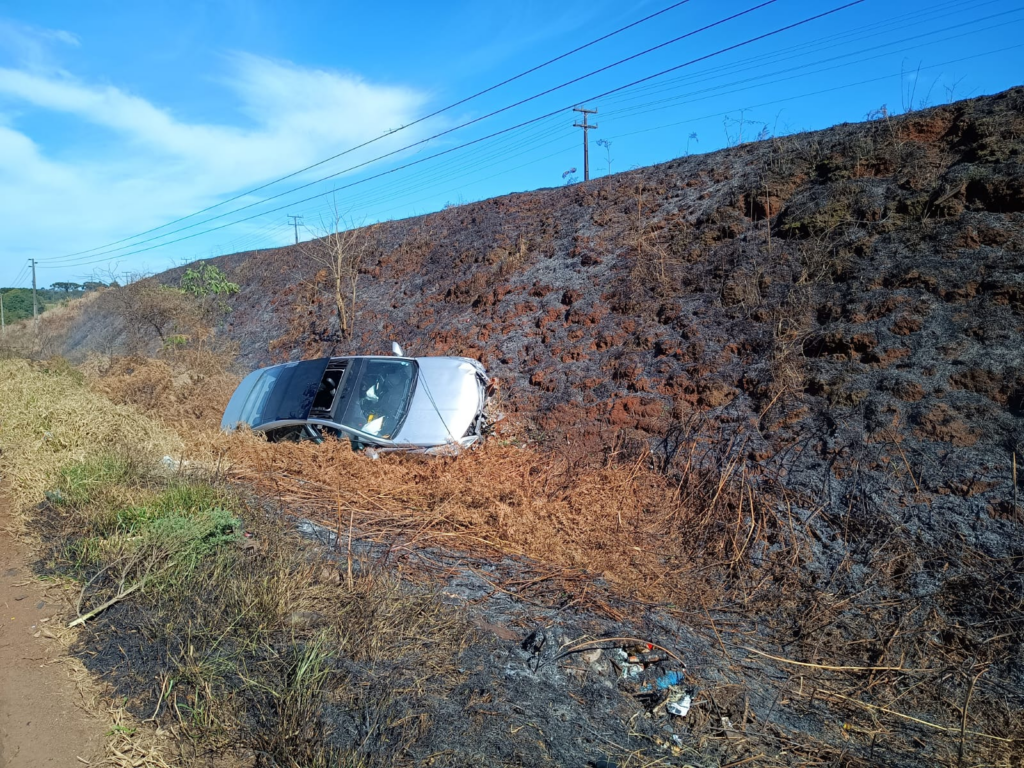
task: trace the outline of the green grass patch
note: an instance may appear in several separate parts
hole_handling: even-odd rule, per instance
[[[422,698],[449,689],[459,677],[451,663],[468,634],[463,621],[430,591],[411,587],[389,574],[368,569],[351,580],[323,576],[336,567],[279,519],[270,520],[249,509],[232,490],[207,480],[170,476],[159,467],[113,451],[63,466],[59,472],[49,508],[51,540],[60,541],[52,559],[55,570],[81,584],[80,615],[91,615],[87,662],[109,677],[139,717],[150,717],[155,709],[162,725],[177,727],[193,757],[222,752],[261,756],[265,764],[295,768],[353,768],[387,764],[420,734],[421,720],[399,714]],[[373,742],[339,743],[333,725],[349,711],[375,711],[373,730],[388,730],[388,751]],[[251,532],[253,546],[240,547],[243,526]]]
[[[94,515],[106,512],[119,512],[121,507],[132,504],[149,495],[155,476],[152,466],[124,454],[105,453],[85,460],[69,464],[59,469],[54,488],[46,494],[49,501],[56,507],[88,514],[91,507]]]

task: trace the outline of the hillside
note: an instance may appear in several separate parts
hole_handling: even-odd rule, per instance
[[[354,339],[341,339],[315,243],[213,259],[238,286],[216,338],[237,346],[240,369],[315,355],[386,351],[394,338],[411,354],[458,354],[481,358],[502,381],[513,418],[533,448],[548,449],[566,468],[555,473],[543,460],[495,451],[463,463],[480,471],[481,487],[451,469],[381,462],[379,469],[349,468],[341,458],[288,450],[260,455],[253,485],[270,482],[261,473],[301,479],[286,490],[295,505],[384,481],[481,536],[495,508],[508,553],[599,572],[626,603],[615,604],[680,637],[707,616],[711,633],[689,647],[718,693],[713,741],[727,750],[729,719],[749,724],[750,746],[785,765],[813,759],[786,739],[814,732],[831,764],[961,764],[969,719],[984,733],[969,746],[972,761],[1009,766],[1024,728],[1024,513],[1016,467],[1024,450],[1024,88],[897,117],[770,139],[556,189],[498,197],[364,231]],[[56,344],[69,358],[159,343],[125,328],[113,290],[100,294]],[[826,695],[778,663],[767,672],[749,672],[754,638],[780,658],[848,679]],[[621,510],[593,491],[603,483],[630,490],[636,521],[623,527]],[[544,621],[572,623],[571,611],[549,608]],[[706,517],[676,515],[695,497]],[[599,528],[614,507],[619,523],[611,534]],[[154,279],[176,284],[181,270]]]
[[[700,415],[739,433],[753,461],[773,464],[803,488],[828,492],[855,505],[882,492],[921,512],[940,506],[964,521],[1013,517],[1009,463],[1021,440],[1024,382],[1020,336],[1024,306],[1024,185],[1021,162],[1024,89],[903,116],[764,141],[561,188],[507,196],[381,225],[361,279],[355,340],[339,340],[324,273],[318,273],[303,246],[221,257],[215,260],[241,288],[222,333],[239,345],[242,367],[335,352],[385,352],[394,338],[412,354],[455,354],[481,358],[505,383],[518,411],[532,418],[538,440],[568,431],[607,443],[624,429],[662,438]],[[118,326],[97,315],[67,343],[70,355],[116,347]],[[856,492],[835,470],[835,461],[858,466]],[[916,457],[910,474],[901,455]]]

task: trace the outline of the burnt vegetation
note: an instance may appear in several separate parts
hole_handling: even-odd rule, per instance
[[[259,530],[258,540],[292,542],[282,555],[272,544],[231,575],[238,593],[260,595],[279,573],[300,602],[273,604],[250,646],[196,645],[182,627],[202,627],[213,636],[235,609],[209,580],[206,602],[120,603],[103,622],[150,628],[179,667],[142,666],[181,681],[183,701],[242,702],[200,723],[163,705],[162,718],[210,741],[257,729],[240,751],[267,765],[585,765],[613,759],[620,765],[1014,765],[1024,749],[1024,522],[1018,466],[1024,446],[1024,173],[1024,88],[1002,94],[809,134],[772,138],[562,188],[507,196],[357,231],[368,246],[334,272],[301,255],[314,246],[331,255],[332,242],[214,259],[239,290],[222,298],[229,311],[208,322],[212,347],[238,344],[242,367],[326,354],[384,352],[393,338],[411,355],[450,354],[480,358],[502,381],[509,426],[481,450],[453,460],[391,456],[374,463],[338,444],[272,446],[250,439],[220,450],[254,527],[284,512],[319,523],[317,560],[284,528]],[[582,661],[519,642],[540,627],[558,648],[584,638],[630,637],[668,648],[685,662],[695,704],[687,718],[673,718],[635,698],[604,660]],[[68,354],[81,355],[130,343],[140,352],[166,346],[167,329],[136,339],[115,298],[91,303]],[[93,368],[93,386],[121,402],[176,403],[180,414],[195,395],[180,387],[143,402],[133,376],[156,365],[141,359]],[[157,702],[154,682],[118,672],[117,683],[149,711]],[[207,688],[193,666],[212,660],[242,668]],[[99,625],[88,647],[113,659],[113,643]],[[146,290],[159,291],[181,279],[181,270],[158,276]],[[383,632],[405,639],[402,648],[373,645]],[[393,602],[395,626],[373,623]],[[301,642],[281,646],[294,620]],[[300,668],[316,682],[291,689]],[[355,611],[349,629],[330,617]],[[108,570],[93,588],[115,589]],[[193,420],[213,423],[209,408]]]

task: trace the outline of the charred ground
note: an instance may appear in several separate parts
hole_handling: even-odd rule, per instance
[[[394,338],[412,355],[453,354],[481,358],[504,383],[510,406],[534,442],[558,451],[565,469],[525,468],[522,478],[536,478],[548,509],[571,504],[573,483],[602,467],[634,465],[680,489],[683,499],[637,493],[637,529],[665,537],[654,560],[632,563],[642,586],[630,591],[625,565],[613,571],[612,591],[633,599],[632,632],[649,631],[699,658],[713,705],[695,737],[706,759],[841,763],[1008,764],[1019,758],[1024,706],[1024,626],[1019,462],[1024,441],[1024,203],[1024,88],[1000,94],[920,112],[754,143],[563,188],[512,195],[377,226],[360,275],[354,338],[341,339],[331,307],[328,275],[314,267],[302,247],[233,255],[214,260],[241,287],[218,334],[238,344],[244,368],[315,355],[384,351]],[[69,355],[117,349],[126,340],[114,306],[101,298],[65,343]],[[656,561],[700,519],[694,543],[732,542],[693,570],[664,559],[665,581],[658,581]],[[582,562],[615,551],[610,539],[589,550],[565,517],[554,519],[553,560],[571,538]],[[549,600],[542,611],[517,616],[518,631],[535,622],[580,628],[581,617]],[[306,458],[303,482],[350,476],[351,464]],[[521,520],[532,507],[510,491],[466,508],[505,508]],[[514,712],[508,696],[526,691],[507,682],[481,687],[502,700],[493,711]],[[698,498],[702,517],[657,516]],[[277,453],[260,460],[275,469],[303,457]],[[754,658],[748,644],[803,665]],[[722,483],[713,500],[687,483]],[[741,749],[722,716],[743,732]],[[531,762],[520,750],[496,759]],[[462,527],[486,523],[451,513]],[[564,606],[583,605],[569,586]]]
[[[297,248],[237,254],[215,260],[240,287],[222,332],[239,344],[241,363],[248,368],[302,356],[387,350],[390,339],[401,340],[410,354],[457,354],[479,358],[505,382],[516,410],[532,418],[537,438],[569,432],[606,437],[625,429],[660,438],[698,413],[735,426],[756,461],[798,462],[797,480],[838,493],[849,484],[826,466],[857,463],[862,489],[926,496],[955,515],[1012,518],[1012,488],[1006,467],[1020,440],[1024,398],[1020,335],[1024,322],[1024,185],[1021,162],[1024,89],[903,116],[758,142],[563,188],[507,196],[380,225],[360,280],[355,339],[339,339],[326,279]],[[68,345],[77,354],[103,347],[101,312]],[[900,454],[914,458],[913,481]]]

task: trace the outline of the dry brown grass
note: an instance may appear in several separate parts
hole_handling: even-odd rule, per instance
[[[529,594],[531,586],[565,588],[567,582],[580,582],[581,571],[604,577],[620,594],[647,600],[681,601],[694,591],[680,589],[689,571],[703,564],[735,565],[754,544],[780,532],[768,498],[756,492],[753,484],[726,455],[696,463],[697,443],[681,454],[672,472],[657,472],[651,455],[643,452],[626,465],[580,466],[564,455],[491,443],[452,459],[392,455],[373,461],[350,450],[347,443],[269,445],[256,438],[239,438],[229,450],[232,475],[287,503],[298,504],[310,518],[344,532],[350,524],[362,537],[389,541],[403,553],[430,548],[502,555],[523,555],[553,568],[534,585],[517,584],[519,594]]]
[[[86,386],[80,373],[61,362],[45,364],[13,359],[0,361],[0,447],[13,498],[20,508],[38,503],[52,486],[61,468],[103,452],[129,452],[143,460],[156,460],[165,455],[178,455],[183,445],[174,432],[130,407],[116,404],[93,392]]]
[[[155,359],[136,355],[119,357],[92,357],[80,369],[84,371],[91,387],[114,403],[133,406],[171,426],[193,446],[206,442],[219,427],[220,418],[239,380],[238,376],[227,372],[231,355],[199,350],[179,350]]]
[[[101,291],[92,291],[79,298],[71,299],[61,305],[49,309],[40,315],[36,324],[30,319],[7,325],[4,333],[0,338],[0,358],[47,358],[61,354],[66,340],[70,332],[81,319],[83,312],[87,311],[101,294]]]
[[[975,677],[1007,652],[1006,641],[992,639],[990,654],[937,653],[927,639],[951,631],[948,619],[907,603],[899,614],[919,627],[912,633],[891,615],[894,602],[864,607],[855,593],[808,590],[801,566],[810,532],[787,512],[787,495],[765,477],[747,475],[739,458],[744,452],[702,423],[681,437],[667,462],[638,445],[596,454],[584,441],[554,451],[492,442],[452,459],[389,454],[376,461],[352,452],[346,443],[270,445],[255,435],[215,436],[220,408],[208,408],[189,417],[204,445],[217,450],[228,473],[286,509],[331,528],[343,553],[349,539],[378,542],[375,563],[357,562],[355,570],[400,568],[401,578],[446,574],[453,554],[474,571],[475,557],[489,562],[477,575],[523,602],[594,610],[616,619],[630,618],[629,600],[659,601],[719,646],[739,685],[703,680],[705,705],[695,711],[692,732],[703,750],[741,737],[721,735],[721,716],[746,729],[742,742],[774,754],[780,744],[806,759],[858,762],[836,745],[856,744],[868,755],[876,742],[907,744],[914,738],[931,737],[937,761],[949,765],[983,756],[993,764],[1006,765],[1020,721],[998,702],[997,673]],[[170,422],[181,417],[164,361],[121,361],[92,382]],[[746,691],[763,687],[778,691],[777,707],[835,724],[835,731],[797,741],[781,729],[746,720]],[[322,601],[317,572],[289,567],[281,606],[268,608],[268,616],[309,612],[308,596]],[[913,555],[892,545],[872,561],[870,586],[887,595]],[[782,641],[798,629],[800,639],[775,660],[743,648],[758,643],[735,633],[750,622]],[[361,596],[359,579],[343,594],[374,618],[396,599],[389,587]],[[769,567],[745,567],[748,552],[781,543]],[[970,690],[970,714],[951,719],[937,709],[939,701],[963,702]],[[390,630],[368,625],[357,634],[387,643]],[[593,576],[604,577],[610,589],[598,585]],[[340,582],[349,585],[343,561]],[[384,582],[363,582],[378,590]]]

